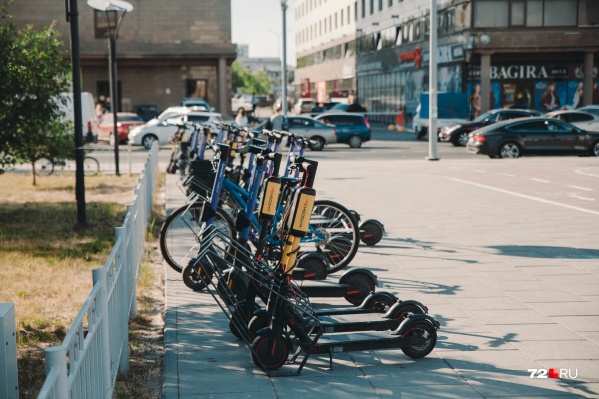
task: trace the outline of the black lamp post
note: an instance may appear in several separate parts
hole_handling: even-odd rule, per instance
[[[118,37],[118,32],[123,19],[126,13],[133,11],[133,6],[128,2],[121,0],[88,0],[87,4],[94,9],[95,33],[95,38],[108,38],[109,42],[109,70],[111,109],[113,116],[113,127],[114,149],[116,175],[120,176],[119,165],[119,146],[117,113],[118,111],[116,61],[116,41]]]

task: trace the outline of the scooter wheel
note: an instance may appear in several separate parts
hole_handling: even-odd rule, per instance
[[[403,336],[407,339],[407,344],[400,349],[409,357],[416,359],[427,356],[435,347],[437,339],[437,332],[430,322],[423,320],[418,320],[409,325],[408,331]]]
[[[282,337],[273,337],[270,335],[260,335],[251,343],[251,352],[252,360],[256,366],[266,372],[276,370],[283,366],[288,358],[289,354],[289,349]]]
[[[370,305],[369,309],[378,312],[386,312],[394,305],[396,301],[393,299],[387,296],[382,296],[375,298]]]
[[[382,239],[384,231],[381,225],[375,222],[365,221],[360,227],[361,232],[360,237],[362,242],[369,246],[373,246],[377,244]]]
[[[344,297],[347,301],[356,306],[361,304],[368,295],[375,290],[375,283],[370,277],[363,273],[356,273],[346,277],[348,278],[343,283],[348,284],[353,287],[348,289]]]
[[[201,264],[204,262],[197,262],[192,259],[183,271],[182,275],[183,281],[187,287],[195,291],[200,291],[207,287],[207,283],[212,279],[213,272],[210,266]]]
[[[320,280],[325,280],[328,274],[329,267],[326,260],[315,257],[308,256],[298,261],[298,267],[304,270],[303,279]]]
[[[258,336],[258,333],[261,329],[269,326],[269,319],[266,313],[262,314],[254,315],[251,319],[248,325],[249,330],[251,338],[254,339]]]

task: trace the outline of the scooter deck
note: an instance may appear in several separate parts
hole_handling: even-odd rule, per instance
[[[342,284],[337,282],[333,282],[324,280],[312,281],[314,280],[305,280],[297,282],[297,286],[308,296],[313,297],[341,297],[345,295],[349,289],[356,288],[348,284]]]
[[[388,349],[399,348],[406,345],[407,341],[405,337],[390,334],[391,331],[362,331],[358,332],[339,333],[329,334],[324,334],[320,337],[311,353],[320,354],[327,354],[340,352],[361,351],[383,349]]]
[[[352,332],[358,331],[385,330],[393,330],[397,328],[401,321],[388,318],[383,318],[381,313],[378,314],[374,313],[355,313],[357,314],[335,315],[319,315],[318,318],[319,322],[325,333]]]

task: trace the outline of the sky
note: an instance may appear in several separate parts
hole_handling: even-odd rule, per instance
[[[281,53],[282,11],[280,0],[231,0],[232,14],[232,42],[238,44],[248,44],[250,57],[282,57]],[[294,16],[293,1],[288,0],[287,17],[287,65],[295,65],[295,35],[293,29]]]

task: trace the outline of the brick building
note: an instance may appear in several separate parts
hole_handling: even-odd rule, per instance
[[[201,97],[223,114],[230,114],[231,82],[231,64],[236,57],[236,47],[231,42],[231,1],[213,0],[196,1],[192,0],[128,0],[134,7],[133,11],[125,15],[116,44],[119,109],[123,111],[130,110],[133,105],[143,103],[155,104],[162,108],[179,104],[183,97]],[[108,59],[108,39],[95,39],[95,21],[94,10],[88,6],[86,0],[78,0],[80,45],[82,77],[82,90],[90,92],[98,99],[109,96]],[[8,9],[19,29],[29,24],[38,29],[48,26],[55,20],[64,41],[69,48],[70,28],[65,17],[65,2],[41,0],[18,0]]]

